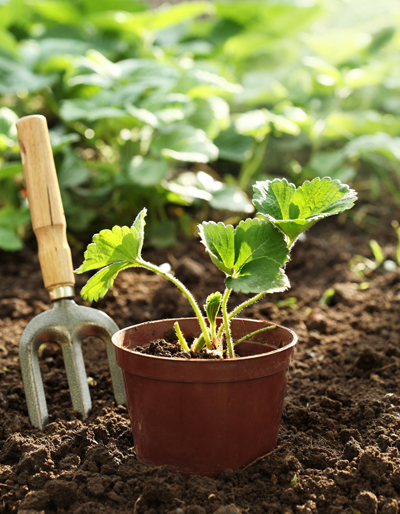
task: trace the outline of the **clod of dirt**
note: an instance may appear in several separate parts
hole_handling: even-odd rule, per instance
[[[157,356],[171,358],[189,358],[188,352],[183,352],[181,346],[176,342],[171,343],[159,338],[158,340],[153,341],[147,346],[139,346],[135,347],[135,351],[139,352],[144,354]]]
[[[309,331],[316,331],[320,333],[321,334],[325,334],[328,325],[328,321],[325,314],[317,312],[312,312],[305,322],[306,325]]]
[[[386,501],[385,501],[382,506],[381,511],[382,514],[398,514],[399,510],[399,503],[394,499],[390,499]]]
[[[356,284],[352,283],[337,283],[333,285],[334,292],[335,290],[334,301],[336,303],[340,303],[344,305],[349,307],[353,307],[360,304],[364,300],[363,292],[357,288]]]
[[[163,479],[151,478],[147,482],[142,492],[141,497],[143,502],[149,506],[157,506],[160,504],[168,504],[172,499],[174,495],[173,487],[166,483]]]
[[[361,436],[358,430],[357,429],[353,429],[349,428],[351,429],[342,429],[340,432],[339,437],[340,435],[340,439],[344,444],[347,443],[350,439],[354,439],[358,442],[361,442],[362,440]]]
[[[377,514],[378,508],[378,500],[375,494],[369,491],[363,491],[358,494],[355,503],[355,507],[363,514]]]
[[[318,512],[316,503],[312,500],[308,500],[304,505],[300,505],[296,507],[298,508],[296,509],[299,514],[315,514]]]
[[[346,444],[344,450],[343,454],[343,458],[349,461],[351,461],[355,458],[359,456],[363,451],[360,444],[352,437],[350,437],[350,438]]]
[[[39,512],[44,511],[48,506],[50,502],[50,496],[46,491],[40,490],[38,491],[30,491],[25,497],[21,503],[20,507],[18,512],[23,511]]]
[[[59,480],[52,480],[47,482],[45,486],[45,492],[49,495],[50,499],[55,505],[59,509],[66,509],[76,501],[78,487],[76,483],[58,479]]]
[[[25,471],[30,475],[34,475],[40,471],[51,471],[54,467],[54,463],[50,457],[50,452],[48,448],[41,446],[29,452],[24,454],[18,464],[18,471],[22,473]]]
[[[25,300],[17,298],[5,298],[0,300],[0,311],[4,316],[8,316],[12,318],[19,318],[22,316],[29,316],[32,312],[32,308]]]
[[[3,448],[0,452],[0,463],[4,464],[9,463],[18,462],[22,453],[22,446],[25,440],[22,435],[18,433],[9,437],[4,444]]]
[[[185,257],[180,260],[178,265],[175,270],[175,275],[179,280],[185,284],[192,285],[198,284],[205,273],[205,269],[203,265],[195,261],[189,257]]]
[[[365,371],[368,371],[374,368],[378,368],[382,366],[384,357],[378,352],[369,347],[365,347],[362,351],[357,358],[355,362],[355,366]]]
[[[233,504],[229,504],[231,505],[223,506],[219,507],[215,512],[215,514],[241,514],[241,510]]]
[[[376,483],[380,483],[384,475],[388,472],[393,471],[393,464],[382,455],[379,450],[374,447],[367,447],[361,456],[359,461],[358,468],[362,475]]]

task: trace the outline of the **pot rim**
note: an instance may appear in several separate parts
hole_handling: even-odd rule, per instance
[[[298,340],[297,334],[292,330],[287,327],[268,321],[260,320],[256,320],[249,318],[234,318],[230,323],[237,324],[237,322],[250,321],[256,323],[272,325],[289,332],[292,336],[292,341],[281,348],[276,348],[259,354],[236,357],[232,359],[188,359],[180,357],[167,357],[145,354],[135,351],[134,349],[123,346],[117,339],[119,335],[130,330],[137,329],[144,326],[149,326],[159,322],[164,322],[168,321],[173,322],[177,321],[180,322],[187,320],[193,319],[197,321],[197,318],[191,317],[185,317],[183,318],[172,318],[160,319],[129,326],[119,330],[111,338],[113,345],[118,349],[122,351],[126,351],[130,354],[151,360],[166,361],[168,362],[197,363],[196,365],[221,365],[221,363],[236,362],[245,362],[256,359],[263,355],[267,354],[272,356],[287,351],[292,348],[297,344]],[[257,343],[267,347],[269,344],[251,339],[243,343]],[[218,321],[222,321],[222,318],[217,318]],[[274,346],[270,345],[270,348]],[[200,333],[200,325],[199,330]]]

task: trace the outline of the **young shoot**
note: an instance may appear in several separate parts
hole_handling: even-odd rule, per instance
[[[253,203],[258,211],[257,217],[243,220],[235,227],[221,223],[205,222],[199,225],[200,238],[213,263],[226,275],[224,293],[216,292],[209,295],[204,306],[205,317],[190,291],[177,278],[142,258],[146,209],[140,212],[131,227],[114,226],[111,230],[103,230],[93,236],[93,241],[86,250],[84,263],[75,271],[79,273],[99,269],[89,280],[81,291],[82,297],[93,302],[104,296],[121,270],[131,267],[142,267],[158,274],[171,281],[188,300],[199,322],[201,333],[189,348],[177,322],[174,326],[178,339],[184,352],[208,351],[219,357],[235,358],[235,342],[231,335],[230,321],[244,309],[260,299],[267,293],[282,292],[289,288],[290,284],[285,272],[285,266],[289,259],[289,253],[300,234],[325,217],[339,213],[351,208],[356,200],[356,192],[338,181],[325,177],[306,182],[297,188],[285,179],[257,182],[254,187]],[[245,293],[254,295],[230,312],[227,307],[231,293]],[[222,315],[222,322],[217,327],[217,317],[220,310]],[[242,338],[240,342],[256,334],[252,333]],[[275,328],[270,325],[260,331],[269,330]]]
[[[207,297],[206,305],[205,303],[204,307],[208,320],[209,324],[210,336],[213,347],[222,354],[222,344],[221,339],[217,337],[216,324],[217,320],[217,316],[221,306],[222,296],[220,292],[216,292],[211,294]]]

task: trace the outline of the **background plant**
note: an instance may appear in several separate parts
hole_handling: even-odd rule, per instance
[[[400,106],[399,87],[400,15],[398,3],[391,0],[308,0],[190,2],[156,8],[135,0],[2,0],[0,10],[0,248],[16,251],[29,234],[29,215],[14,121],[24,115],[41,113],[48,119],[71,243],[77,242],[102,227],[131,222],[132,206],[138,212],[147,204],[150,213],[148,237],[153,244],[173,244],[177,228],[190,234],[199,219],[209,218],[238,221],[253,209],[247,197],[255,181],[284,175],[297,184],[317,176],[327,176],[353,182],[356,189],[379,198],[388,189],[396,201],[400,200],[399,156]]]

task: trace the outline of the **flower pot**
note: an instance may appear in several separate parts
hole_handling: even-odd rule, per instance
[[[273,449],[277,443],[289,365],[292,363],[297,336],[293,331],[281,326],[257,335],[251,342],[244,342],[235,347],[244,357],[224,360],[178,359],[147,355],[132,351],[139,345],[145,345],[156,339],[163,338],[166,332],[172,330],[175,319],[167,319],[129,327],[118,332],[112,338],[116,351],[117,362],[122,369],[137,458],[144,463],[157,466],[167,465],[174,471],[187,476],[195,474],[215,476],[225,469],[239,469]],[[237,339],[266,325],[264,321],[244,319],[233,319],[231,325],[233,337]],[[200,331],[197,318],[184,318],[178,320],[183,333],[186,337],[199,335]]]

